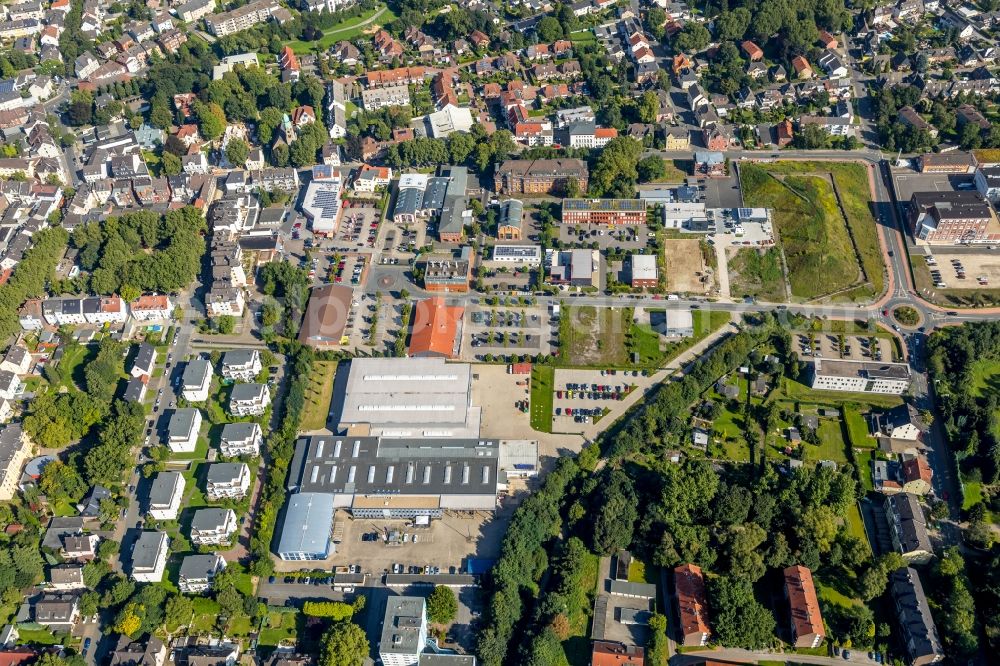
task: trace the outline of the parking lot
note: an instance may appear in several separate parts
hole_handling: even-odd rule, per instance
[[[930,255],[925,255],[923,260],[927,265],[936,288],[963,289],[976,289],[993,286],[1000,284],[1000,254],[985,249],[980,253],[965,251],[958,253],[951,253],[947,251],[937,251]]]
[[[542,308],[489,308],[473,306],[466,316],[466,339],[462,342],[466,347],[464,351],[479,357],[489,354],[527,354],[550,353],[554,351],[552,347],[552,328],[548,313]]]
[[[834,334],[818,333],[814,335],[812,352],[810,352],[809,337],[804,334],[797,334],[797,351],[803,356],[817,356],[821,358],[832,359],[842,358],[847,360],[866,361],[892,360],[892,345],[890,340],[880,337],[874,338],[875,344],[873,348],[869,349],[869,338],[862,335],[850,335],[844,336],[844,350],[842,356],[840,348],[840,337]]]
[[[616,248],[627,251],[641,249],[653,243],[655,239],[647,225],[566,224],[559,224],[559,238],[561,242],[568,244],[582,244],[588,246],[596,242],[601,250]]]
[[[362,203],[345,200],[340,224],[334,236],[332,245],[339,249],[366,248],[371,248],[375,247],[381,213],[380,209],[374,204],[366,202]]]
[[[606,411],[629,393],[637,378],[641,375],[641,371],[627,370],[557,369],[555,373],[553,404],[554,413],[553,430],[559,432],[579,432],[586,425],[600,419]]]

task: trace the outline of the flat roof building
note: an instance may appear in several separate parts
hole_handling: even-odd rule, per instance
[[[934,191],[930,192],[916,192],[911,195],[908,213],[910,226],[915,237],[926,242],[951,244],[960,243],[991,242],[1000,239],[1000,223],[988,200],[978,191]]]
[[[507,160],[498,165],[495,171],[494,190],[499,193],[508,194],[544,194],[565,193],[569,182],[574,180],[580,191],[587,191],[589,174],[586,164],[583,160],[572,158],[560,159],[527,159]]]
[[[481,408],[472,404],[472,378],[471,365],[464,363],[447,363],[441,358],[355,358],[351,362],[346,380],[341,387],[335,386],[333,411],[339,431],[386,437],[475,438],[479,436]]]
[[[324,492],[300,492],[290,496],[286,506],[284,519],[276,553],[282,560],[293,561],[322,560],[328,558],[332,550],[331,537],[335,514],[332,495]]]
[[[499,262],[524,264],[532,266],[537,266],[541,264],[541,250],[540,246],[532,245],[504,245],[498,244],[493,247],[493,251],[492,260]]]
[[[380,660],[384,666],[412,666],[419,663],[421,652],[427,647],[428,631],[425,600],[421,597],[400,596],[388,598],[382,626],[382,631],[378,647]]]
[[[898,363],[875,362],[817,358],[812,362],[811,377],[811,388],[819,390],[843,391],[902,395],[910,386],[910,370],[908,364]]]
[[[652,254],[643,254],[633,253],[630,258],[631,271],[630,275],[631,285],[634,288],[655,288],[658,284],[658,273],[656,256]]]
[[[562,223],[574,224],[640,225],[647,223],[647,211],[646,202],[641,199],[563,199],[562,204]]]
[[[410,439],[317,435],[298,440],[288,476],[288,491],[303,493],[327,493],[332,497],[334,508],[349,509],[355,518],[382,519],[414,518],[420,516],[439,518],[447,511],[495,511],[497,493],[506,487],[506,476],[500,470],[500,443],[496,440],[460,439]]]

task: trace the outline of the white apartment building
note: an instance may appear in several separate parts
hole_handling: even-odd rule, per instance
[[[178,587],[181,592],[187,594],[196,594],[200,595],[211,590],[214,579],[217,573],[226,568],[226,562],[219,554],[198,554],[186,556],[182,562],[179,572]]]
[[[230,397],[229,409],[231,414],[238,417],[262,415],[271,403],[270,389],[264,384],[251,383],[252,384],[234,384]]]
[[[137,582],[160,582],[163,578],[168,557],[169,543],[169,537],[165,532],[143,531],[131,550],[131,578]]]
[[[235,512],[231,509],[215,508],[215,507],[196,510],[192,518],[190,536],[192,543],[197,546],[210,545],[218,545],[228,543],[237,530],[237,520]]]
[[[169,421],[168,430],[167,446],[174,452],[181,453],[193,453],[196,449],[202,423],[202,416],[200,410],[193,408],[181,408],[175,410]]]
[[[213,374],[212,365],[205,359],[196,359],[189,362],[182,376],[183,398],[190,402],[202,402],[208,399],[209,391]]]
[[[825,359],[817,358],[813,361],[811,387],[818,390],[826,390],[900,395],[909,389],[911,379],[908,364]]]
[[[186,482],[182,474],[178,472],[160,472],[154,480],[149,491],[148,515],[157,520],[176,520],[178,515],[185,488]]]
[[[220,452],[223,457],[238,457],[243,456],[256,457],[260,456],[260,449],[262,442],[262,430],[259,424],[252,422],[238,422],[224,425],[220,437]]]
[[[234,10],[213,15],[206,18],[206,25],[210,33],[217,37],[221,37],[241,31],[268,20],[274,12],[280,8],[279,4],[273,0],[257,0]]]
[[[426,646],[428,634],[425,600],[421,597],[397,596],[399,597],[388,597],[379,645],[379,656],[384,666],[416,666],[419,662],[421,653]]]
[[[17,490],[23,468],[32,447],[29,439],[24,433],[20,424],[11,424],[0,429],[0,501],[8,501],[13,498]]]
[[[225,353],[222,359],[221,374],[226,380],[248,382],[253,381],[262,370],[261,357],[259,350],[234,350]]]
[[[206,479],[206,496],[211,501],[216,501],[224,499],[241,499],[246,496],[250,489],[251,473],[249,467],[244,463],[214,463],[209,466]]]

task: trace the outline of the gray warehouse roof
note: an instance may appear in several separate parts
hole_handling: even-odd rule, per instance
[[[350,424],[370,423],[374,426],[397,426],[402,430],[409,426],[430,427],[453,431],[459,430],[466,436],[479,436],[479,409],[471,406],[471,365],[462,363],[446,363],[442,358],[357,358],[352,361],[341,399],[338,422],[342,428]]]
[[[495,440],[476,440],[382,439],[371,437],[314,436],[298,440],[292,467],[289,472],[289,484],[301,491],[343,494],[450,495],[496,494],[499,469],[499,443]]]
[[[288,502],[278,546],[276,550],[279,555],[283,553],[328,553],[330,536],[334,518],[333,496],[325,493],[304,492],[291,495]]]

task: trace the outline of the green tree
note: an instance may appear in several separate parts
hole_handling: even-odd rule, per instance
[[[214,103],[205,104],[197,101],[194,106],[194,111],[199,123],[199,130],[202,136],[207,140],[212,141],[220,137],[224,132],[227,124],[227,120],[224,112],[218,104]]]
[[[245,163],[249,154],[249,147],[246,141],[239,138],[233,138],[228,143],[225,151],[227,160],[233,165],[237,167],[242,167]]]
[[[751,582],[747,579],[736,576],[718,576],[709,582],[711,606],[713,610],[715,636],[723,646],[758,650],[769,647],[773,640],[776,624],[773,614],[755,598]]]
[[[540,41],[550,43],[563,37],[563,29],[557,18],[550,16],[546,16],[537,23],[536,32]]]
[[[355,610],[352,605],[342,602],[327,602],[305,601],[303,605],[303,613],[310,616],[330,618],[335,621],[347,620],[351,618]]]
[[[191,620],[194,611],[192,599],[182,595],[172,595],[168,599],[165,605],[165,624],[168,631],[174,631],[185,625]]]
[[[439,584],[427,598],[427,607],[428,619],[432,622],[440,624],[448,624],[454,620],[457,613],[458,606],[456,597],[451,588]]]
[[[320,647],[319,656],[319,666],[362,666],[369,653],[370,647],[364,631],[357,625],[350,622],[343,621],[334,623],[323,636]]]
[[[217,321],[217,327],[220,334],[228,335],[233,333],[235,329],[235,318],[230,315],[221,315]]]
[[[596,552],[608,555],[628,546],[632,540],[635,521],[638,517],[636,506],[636,498],[631,479],[623,472],[614,469],[602,487],[592,508],[596,513],[593,526],[593,547]]]
[[[161,156],[161,162],[164,174],[167,176],[179,175],[182,171],[182,163],[180,158],[172,153],[167,151],[164,151]]]
[[[638,161],[636,168],[639,182],[650,182],[662,180],[666,175],[666,168],[665,161],[660,157],[656,155],[650,155]]]
[[[684,52],[698,52],[706,48],[711,40],[711,35],[706,27],[701,23],[691,21],[686,24],[678,34],[675,40],[675,45],[678,50]]]

